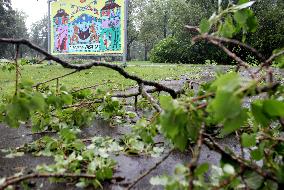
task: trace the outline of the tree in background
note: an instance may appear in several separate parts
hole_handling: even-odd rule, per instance
[[[34,23],[31,28],[31,33],[30,37],[32,42],[42,48],[46,50],[47,52],[48,48],[48,17],[46,14],[42,19]],[[39,54],[34,52],[34,53],[37,57],[38,55]]]
[[[170,34],[170,40],[166,40],[160,39],[157,41],[163,40],[160,43],[154,42],[154,48],[151,53],[155,59],[151,61],[162,62],[177,62],[202,64],[207,59],[214,60],[219,63],[226,64],[230,64],[231,62],[225,54],[217,48],[205,42],[193,45],[191,43],[192,32],[190,33],[185,29],[185,25],[197,26],[201,19],[201,18],[208,17],[210,13],[214,12],[218,4],[218,0],[175,0],[171,1],[169,6],[171,10],[168,19],[168,34]],[[284,41],[284,0],[258,0],[252,7],[252,8],[256,15],[260,26],[253,35],[247,35],[246,42],[256,48],[263,54],[267,56],[271,54],[273,50],[283,47]],[[155,29],[151,30],[152,27],[148,27],[147,33],[153,34],[160,30],[159,34],[160,35],[164,34],[161,30]],[[226,7],[230,1],[224,0],[222,2],[223,7]],[[241,39],[242,35],[238,34],[234,34],[234,38]],[[174,57],[174,60],[165,59],[165,54],[166,52],[169,58]],[[246,51],[244,51],[243,57],[249,57]],[[143,30],[140,30],[140,34],[143,36]],[[229,47],[230,49],[234,49],[236,47]],[[145,15],[145,17],[149,16],[150,18],[153,16]],[[161,55],[161,59],[156,59]],[[175,55],[181,55],[180,58]],[[218,56],[215,55],[216,51]],[[243,2],[247,0],[242,0]]]
[[[25,24],[26,16],[23,12],[17,11],[12,9],[10,0],[0,0],[0,29],[1,27],[0,33],[0,37],[11,38],[23,38],[28,39],[28,35],[27,28]],[[14,54],[14,46],[10,45],[0,45],[0,57],[3,58],[13,58]],[[24,56],[24,53],[22,53],[26,51],[25,47],[20,50],[20,56]]]
[[[267,57],[276,49],[283,48],[284,44],[284,0],[257,0],[253,7],[252,7],[258,19],[259,25],[258,29],[253,35],[249,36],[247,40],[249,44],[253,44],[251,45],[258,49],[260,52]]]

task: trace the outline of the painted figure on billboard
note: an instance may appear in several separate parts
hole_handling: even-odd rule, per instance
[[[113,53],[122,54],[124,49],[124,14],[124,0],[62,0],[51,3],[51,45],[52,54],[102,54]]]

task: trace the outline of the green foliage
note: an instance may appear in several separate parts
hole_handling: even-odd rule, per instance
[[[216,95],[214,99],[209,103],[208,107],[208,111],[213,117],[216,123],[223,123],[224,127],[221,132],[221,135],[227,135],[237,130],[242,126],[243,126],[247,119],[247,109],[241,107],[241,100],[242,96],[238,93],[237,93],[241,86],[241,81],[240,76],[236,73],[232,72],[218,78],[210,87],[216,91]]]
[[[132,127],[132,129],[133,133],[138,134],[145,143],[154,143],[154,138],[157,134],[157,126],[154,124],[150,124],[144,119],[142,119],[138,121],[135,126]]]
[[[190,105],[182,101],[173,100],[167,96],[161,96],[160,100],[162,108],[163,108],[164,112],[160,115],[159,122],[161,126],[161,130],[164,135],[171,140],[175,147],[183,151],[184,151],[189,144],[189,142],[194,142],[197,140],[198,132],[200,128],[202,123],[203,111],[196,109],[194,105]]]
[[[180,62],[186,62],[186,61],[182,56],[183,54],[186,55],[185,52],[186,49],[182,47],[174,37],[169,37],[159,42],[151,51],[150,56],[150,60],[151,62],[160,63],[177,63],[177,59]]]
[[[223,10],[222,4],[220,2],[218,12],[214,12],[208,21],[203,20],[200,25],[202,34],[203,33],[208,32],[212,27],[217,28],[216,34],[217,34],[223,37],[231,38],[240,33],[241,31],[243,34],[243,42],[246,38],[246,36],[248,32],[255,32],[258,24],[257,25],[257,20],[252,10],[248,9],[250,7],[255,3],[254,1],[250,1],[246,2],[247,1],[239,2],[241,3],[234,5],[236,4],[229,3],[227,8]]]
[[[192,45],[191,42],[187,41],[187,39],[180,39],[176,37],[168,37],[163,40],[162,40],[154,46],[150,53],[150,61],[156,63],[182,63],[187,64],[192,63],[197,64],[201,64],[205,63],[206,60],[216,60],[216,55],[217,53],[218,57],[224,57],[216,61],[221,63],[226,61],[226,55],[221,51],[214,46],[207,43],[201,43]]]
[[[278,57],[274,60],[276,65],[280,68],[284,68],[284,55]],[[284,48],[279,48],[281,49],[277,49],[273,51],[273,55],[274,54],[280,53],[279,52],[284,50]]]
[[[164,186],[166,190],[170,190],[177,189],[183,190],[188,189],[188,178],[187,176],[188,172],[188,168],[183,165],[177,165],[175,169],[174,174],[173,176],[168,176],[164,175],[164,176],[153,177],[150,179],[150,183],[153,185],[160,185]]]

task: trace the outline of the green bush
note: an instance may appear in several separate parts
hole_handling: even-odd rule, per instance
[[[228,61],[228,57],[219,49],[212,45],[205,42],[195,44],[191,44],[191,42],[183,39],[179,39],[175,37],[168,37],[161,41],[151,50],[150,55],[150,61],[157,63],[179,63],[204,64],[206,60],[212,60],[219,63],[225,63]]]

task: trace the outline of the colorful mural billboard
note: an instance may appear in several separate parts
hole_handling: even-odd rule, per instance
[[[51,48],[51,53],[56,55],[61,54],[93,54],[97,55],[110,54],[124,54],[124,44],[126,38],[124,34],[125,26],[125,0],[59,0],[57,1],[51,2],[50,6],[51,36],[50,42]]]

